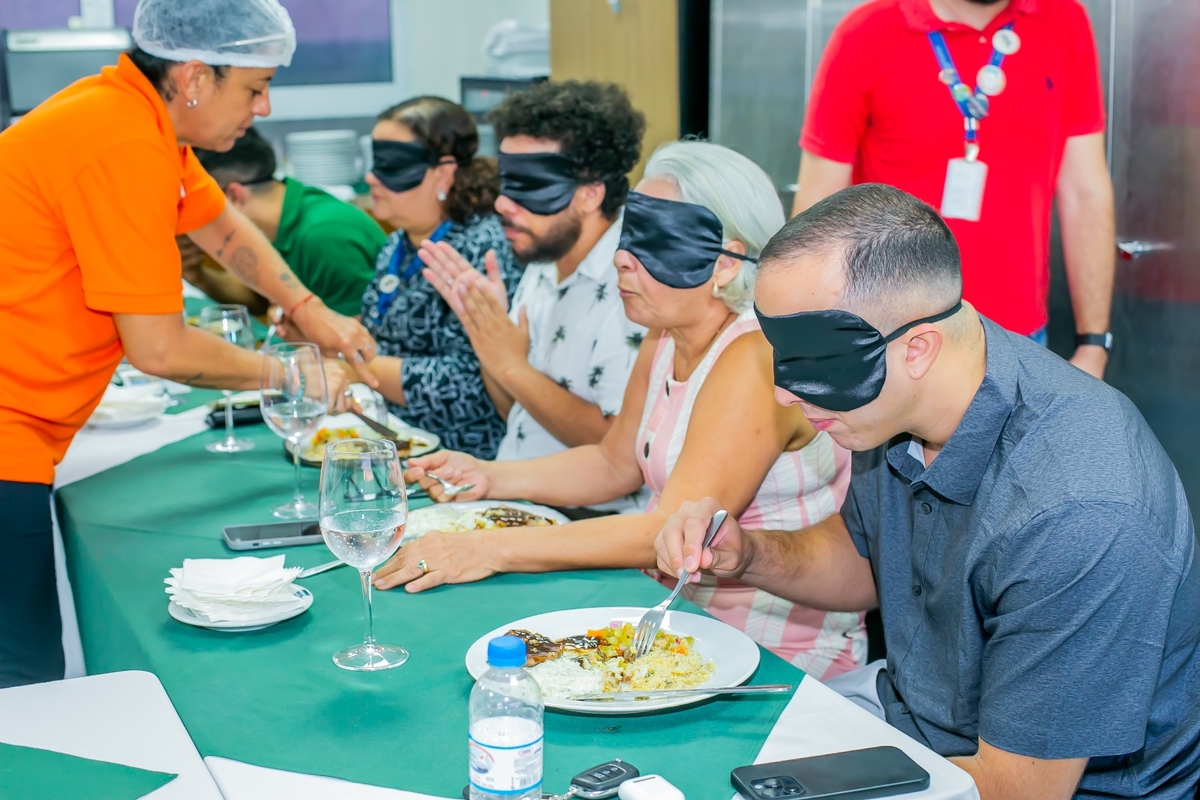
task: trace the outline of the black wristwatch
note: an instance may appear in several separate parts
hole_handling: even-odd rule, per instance
[[[1093,345],[1103,347],[1107,353],[1111,354],[1113,347],[1114,338],[1111,332],[1103,333],[1089,333],[1077,334],[1075,338],[1075,343],[1076,347],[1087,345]]]

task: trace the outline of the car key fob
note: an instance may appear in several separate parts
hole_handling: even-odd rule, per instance
[[[621,783],[640,776],[640,771],[632,764],[616,759],[585,770],[572,778],[571,783],[575,797],[591,800],[616,797]]]

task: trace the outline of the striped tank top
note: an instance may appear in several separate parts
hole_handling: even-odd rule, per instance
[[[741,630],[764,647],[817,678],[832,677],[862,665],[866,656],[866,638],[861,613],[825,612],[795,604],[735,580],[704,576],[701,582],[684,587],[683,594],[713,616]],[[683,446],[693,406],[711,369],[727,346],[742,334],[760,329],[752,310],[747,310],[721,333],[687,381],[675,381],[673,371],[675,348],[671,336],[663,334],[654,357],[647,397],[637,437],[636,456],[651,496],[646,510],[654,510]],[[783,452],[769,471],[750,505],[737,518],[744,529],[796,531],[820,521],[838,511],[847,491],[850,477],[850,454],[834,443],[827,433],[819,432],[812,442],[795,452]],[[672,588],[677,578],[652,571],[652,576]]]

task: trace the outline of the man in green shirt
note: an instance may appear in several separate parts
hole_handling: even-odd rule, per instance
[[[195,150],[200,161],[224,191],[229,202],[235,206],[260,228],[302,283],[332,309],[347,316],[359,316],[364,289],[374,276],[376,258],[387,239],[379,225],[362,211],[322,191],[289,178],[275,180],[276,158],[271,145],[252,127],[230,150],[226,152]],[[202,257],[185,238],[180,244],[186,280],[218,302],[244,304],[255,314],[264,314],[269,303],[230,273],[204,265]]]

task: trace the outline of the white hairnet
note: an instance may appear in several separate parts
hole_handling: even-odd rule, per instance
[[[137,46],[150,55],[176,62],[197,60],[208,65],[260,68],[286,67],[290,64],[296,45],[295,31],[289,13],[275,0],[140,0],[134,15],[132,36]]]

